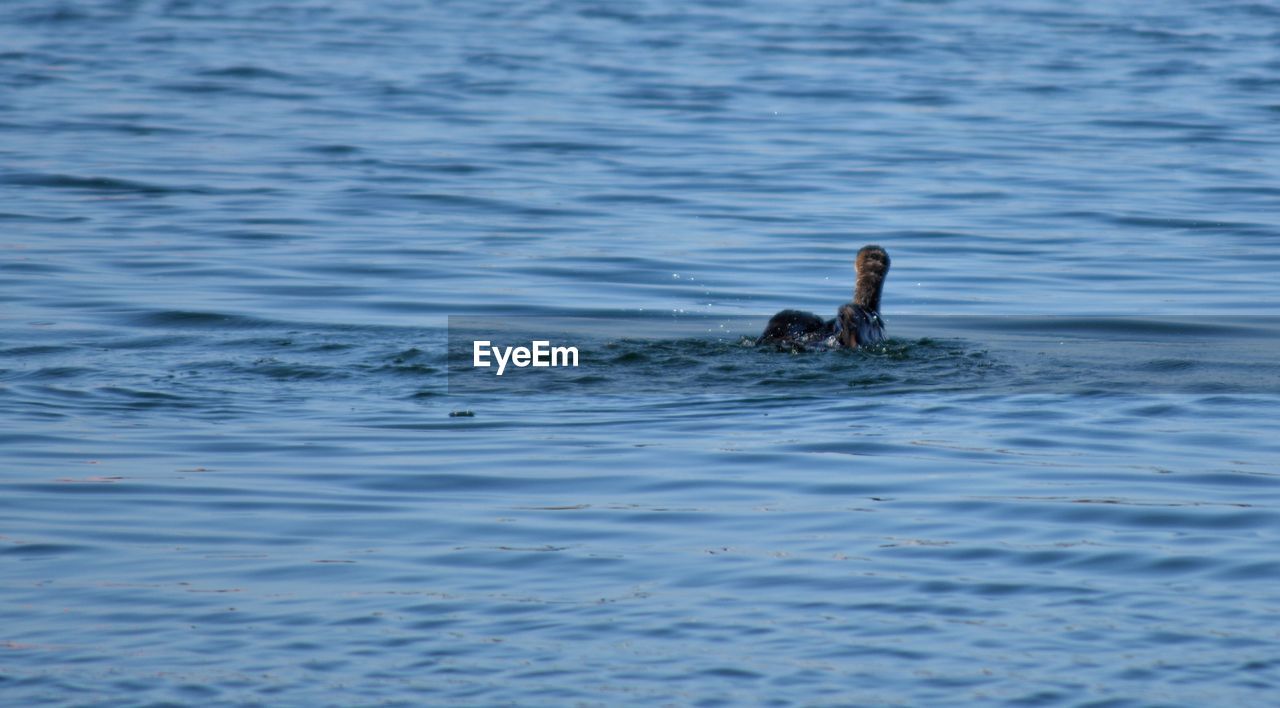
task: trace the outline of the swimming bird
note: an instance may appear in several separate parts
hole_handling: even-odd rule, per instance
[[[757,343],[773,343],[788,346],[818,345],[822,346],[856,348],[881,342],[884,338],[884,323],[879,312],[883,286],[890,264],[888,253],[879,245],[868,245],[860,249],[855,260],[855,286],[852,302],[839,306],[835,319],[825,320],[813,313],[790,309],[779,312],[770,319]]]

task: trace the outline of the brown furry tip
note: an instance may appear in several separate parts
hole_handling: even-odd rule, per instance
[[[890,266],[890,259],[887,253],[882,247],[873,244],[865,246],[858,252],[855,262],[856,277],[853,303],[871,312],[879,312],[880,302],[884,281]]]

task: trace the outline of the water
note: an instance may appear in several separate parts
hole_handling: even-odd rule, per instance
[[[10,0],[0,10],[0,692],[5,705],[738,704],[1256,705],[1274,700],[1279,683],[1280,479],[1276,345],[1280,116],[1280,11],[1268,3],[808,2],[250,2]],[[458,390],[447,368],[448,317],[605,320],[608,366],[569,390]],[[745,346],[746,324],[789,306],[830,314],[848,299],[855,249],[875,241],[893,255],[884,306],[892,341],[883,352],[781,352]]]

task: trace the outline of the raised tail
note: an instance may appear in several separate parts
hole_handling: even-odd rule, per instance
[[[872,313],[878,313],[880,309],[880,302],[884,282],[890,266],[890,259],[886,251],[878,245],[866,245],[858,252],[855,262],[856,277],[853,303]]]

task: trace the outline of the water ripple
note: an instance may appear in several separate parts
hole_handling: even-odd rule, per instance
[[[1274,7],[1251,1],[1150,6],[926,3],[603,2],[303,3],[10,0],[0,20],[3,233],[0,237],[0,643],[7,703],[242,704],[750,704],[1261,705],[1280,687],[1273,617],[1278,522],[1275,199],[1279,193]],[[862,353],[752,346],[767,316],[793,306],[829,316],[850,297],[856,249],[875,241],[894,254],[883,303],[891,341]],[[464,318],[487,319],[502,336],[534,334],[553,319],[594,319],[579,334],[601,357],[551,390],[534,378],[466,379],[448,353]]]

